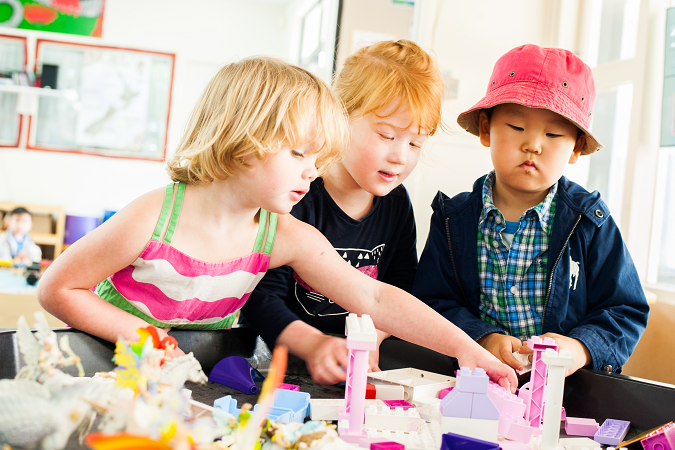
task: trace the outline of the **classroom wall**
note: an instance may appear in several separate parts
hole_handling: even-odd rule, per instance
[[[288,58],[290,53],[287,29],[294,25],[286,20],[288,0],[193,0],[189,2],[174,0],[113,0],[106,3],[102,38],[92,38],[53,33],[44,33],[0,27],[0,34],[11,34],[29,37],[33,51],[29,50],[29,64],[34,57],[34,43],[37,38],[135,48],[176,54],[173,90],[168,136],[168,154],[172,153],[177,145],[191,109],[206,82],[222,64],[250,55],[267,54]],[[169,181],[164,169],[165,163],[72,154],[2,148],[0,152],[0,199],[17,203],[63,205],[69,215],[102,216],[104,209],[118,210],[142,193],[163,185]]]

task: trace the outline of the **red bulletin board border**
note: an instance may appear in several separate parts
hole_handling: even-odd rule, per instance
[[[16,144],[12,145],[8,144],[0,144],[0,147],[7,148],[19,148],[20,144],[22,132],[23,119],[23,115],[19,114],[19,127]],[[28,52],[27,45],[27,38],[23,36],[8,35],[0,34],[0,38],[10,38],[14,39],[23,40],[24,48],[24,67],[27,63]]]
[[[32,117],[29,117],[28,124],[28,132],[26,148],[30,150],[48,151],[52,152],[65,153],[83,154],[102,157],[154,161],[166,161],[167,144],[169,131],[169,120],[171,112],[171,106],[173,91],[173,85],[175,70],[175,54],[171,53],[144,50],[114,46],[96,45],[45,39],[37,39],[36,43],[35,64],[36,73],[41,43],[53,43],[61,45],[66,45],[84,47],[102,48],[113,50],[120,50],[166,56],[171,57],[171,73],[168,108],[167,112],[165,140],[161,158],[155,158],[127,155],[102,154],[84,149],[56,149],[30,145],[32,121]]]

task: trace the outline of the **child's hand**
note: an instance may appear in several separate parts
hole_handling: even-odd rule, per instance
[[[502,363],[494,356],[478,345],[468,348],[459,355],[457,357],[460,367],[467,367],[473,370],[477,367],[483,368],[488,376],[503,387],[510,390],[514,394],[518,384],[516,374],[512,368]]]
[[[497,333],[490,333],[480,338],[477,342],[489,352],[495,356],[501,361],[516,370],[522,370],[523,368],[521,362],[514,357],[512,353],[520,350],[522,343],[518,338]]]
[[[348,357],[348,352],[345,339],[335,337],[322,334],[317,336],[312,336],[308,344],[311,348],[306,349],[308,357],[305,360],[309,372],[314,382],[321,385],[331,385],[345,380]]]
[[[558,350],[565,349],[571,354],[575,361],[574,365],[566,367],[565,376],[568,376],[572,374],[582,367],[586,366],[592,362],[592,358],[589,351],[581,341],[555,333],[546,333],[539,336],[543,339],[547,337],[554,339],[558,346]],[[520,350],[520,353],[532,353],[532,350],[528,348],[526,342],[525,342]]]

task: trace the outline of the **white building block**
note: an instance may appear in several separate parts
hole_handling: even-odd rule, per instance
[[[365,422],[364,427],[367,429],[389,430],[396,431],[418,431],[422,421],[417,411],[413,408],[405,410],[401,407],[398,407],[393,410],[386,406],[382,407],[372,406],[367,406],[365,413]]]
[[[381,438],[400,443],[405,445],[406,450],[438,450],[441,445],[441,434],[438,422],[426,423],[428,422],[422,422],[419,432],[412,432],[383,430],[367,429],[367,438]]]
[[[347,316],[345,323],[346,325],[346,333],[347,339],[351,341],[368,342],[377,342],[377,333],[371,318],[368,314],[364,314],[360,317],[352,313]]]
[[[578,437],[576,438],[561,438],[558,443],[566,450],[580,450],[584,449],[591,450],[596,449],[600,450],[601,446],[602,445],[592,439],[585,437]]]
[[[423,397],[437,397],[440,390],[446,388],[455,386],[455,378],[450,376],[433,373],[412,368],[403,368],[394,370],[368,373],[368,382],[375,384],[389,384],[402,386],[404,390],[404,400],[411,402],[416,398]]]
[[[440,409],[440,405],[441,399],[437,398],[425,397],[420,397],[410,402],[414,405],[422,420],[429,422],[433,422],[435,421],[440,423],[441,418]]]
[[[379,384],[375,384],[376,392],[376,399],[387,400],[404,400],[404,390],[403,386],[399,385]]]
[[[339,412],[340,409],[344,408],[344,399],[310,399],[310,410],[309,414],[311,420],[316,420],[337,421]],[[386,406],[382,400],[376,399],[366,399],[364,403],[364,407],[375,406],[377,407],[382,406]]]
[[[441,426],[441,433],[445,434],[449,432],[461,435],[496,443],[498,442],[498,420],[489,420],[465,418],[447,417],[442,417]]]

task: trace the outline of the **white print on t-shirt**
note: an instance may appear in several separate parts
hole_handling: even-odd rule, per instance
[[[572,288],[572,290],[576,290],[577,283],[579,275],[579,262],[576,262],[572,260],[571,255],[570,258],[570,288]]]
[[[328,306],[335,303],[315,290],[300,278],[296,272],[292,272],[295,280],[294,290],[296,299],[308,315],[318,316],[344,315],[348,313],[344,310],[337,312],[329,312],[333,309]],[[354,248],[336,248],[336,251],[349,263],[360,271],[374,279],[378,277],[378,264],[386,244],[380,244],[371,250]]]

